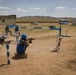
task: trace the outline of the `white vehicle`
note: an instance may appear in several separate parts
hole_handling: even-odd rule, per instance
[[[38,25],[38,23],[36,22],[32,22],[31,25]]]

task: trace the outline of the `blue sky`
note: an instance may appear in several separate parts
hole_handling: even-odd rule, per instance
[[[76,17],[76,0],[0,0],[0,15],[10,15],[15,14],[18,16],[16,17],[27,16],[45,16],[60,17]]]

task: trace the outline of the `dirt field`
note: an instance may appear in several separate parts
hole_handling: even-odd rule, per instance
[[[56,43],[58,31],[54,31],[42,30],[44,31],[40,30],[29,30],[31,31],[25,30],[25,31],[21,29],[21,33],[22,33],[26,32],[29,36],[30,37],[36,37],[37,39],[32,41],[34,42],[28,46],[30,47],[28,47],[26,52],[28,55],[27,59],[13,59],[14,56],[16,51],[16,42],[15,37],[11,37],[6,39],[7,40],[11,39],[15,41],[11,42],[10,47],[10,53],[11,65],[4,65],[7,64],[6,46],[4,45],[0,45],[0,75],[76,75],[76,27],[70,26],[68,24],[68,26],[63,26],[63,28],[66,27],[65,28],[67,27],[68,29],[68,34],[72,35],[70,36],[72,37],[63,37],[61,43],[61,47],[60,51],[56,52],[51,52],[54,48],[56,45]],[[65,30],[62,32],[65,33]],[[45,31],[47,32],[42,32]]]

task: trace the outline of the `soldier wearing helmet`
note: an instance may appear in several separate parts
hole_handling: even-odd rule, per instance
[[[16,49],[18,55],[19,54],[25,54],[25,52],[27,48],[29,45],[29,41],[27,39],[27,35],[26,34],[22,34],[21,37],[22,38],[18,41]]]

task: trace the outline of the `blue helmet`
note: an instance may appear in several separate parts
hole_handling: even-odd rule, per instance
[[[26,34],[22,34],[21,37],[21,39],[26,39],[27,37],[27,35]]]

